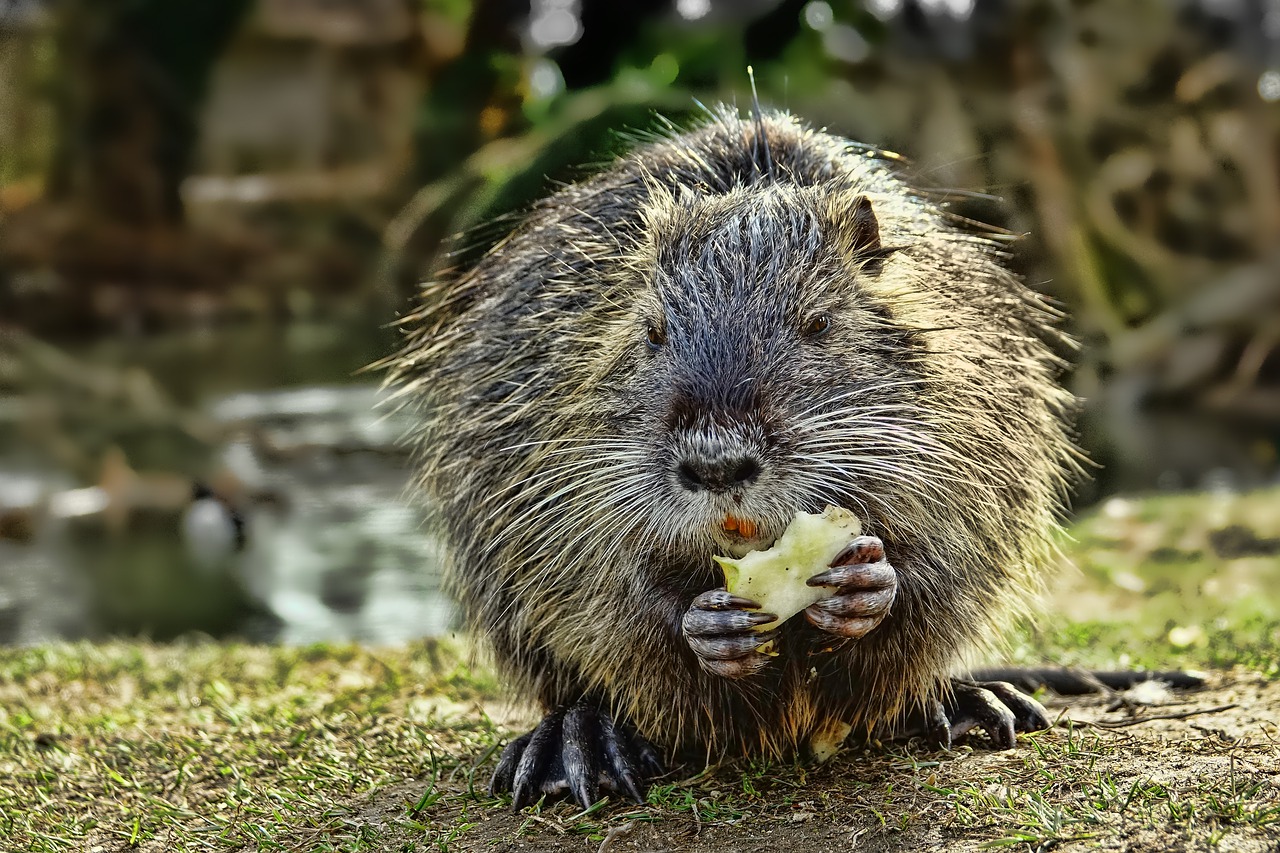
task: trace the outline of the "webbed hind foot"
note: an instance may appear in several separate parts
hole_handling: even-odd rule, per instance
[[[509,743],[504,749],[490,784],[490,793],[497,795],[510,792],[517,811],[545,796],[553,799],[566,797],[585,809],[599,800],[603,793],[623,794],[640,803],[644,802],[650,780],[664,772],[656,749],[627,725],[616,723],[608,713],[587,701],[549,712],[535,729]]]

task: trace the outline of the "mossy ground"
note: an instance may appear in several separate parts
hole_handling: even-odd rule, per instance
[[[449,641],[388,650],[338,646],[282,648],[197,642],[76,644],[0,650],[0,851],[229,850],[351,851],[560,850],[811,851],[861,849],[1169,849],[1276,850],[1280,838],[1280,491],[1241,496],[1207,495],[1111,502],[1076,523],[1068,549],[1075,564],[1056,583],[1046,619],[1010,642],[1015,662],[1055,661],[1097,668],[1196,668],[1211,672],[1211,690],[1167,698],[1157,706],[1131,706],[1108,696],[1051,704],[1060,724],[1004,754],[963,746],[946,753],[913,744],[856,748],[824,766],[740,764],[656,785],[644,807],[607,802],[583,814],[562,803],[513,814],[483,790],[498,746],[528,720],[527,711],[504,702],[500,687]]]

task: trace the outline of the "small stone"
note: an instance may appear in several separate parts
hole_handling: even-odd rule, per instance
[[[1124,571],[1118,571],[1112,577],[1113,583],[1119,588],[1130,592],[1139,593],[1143,592],[1146,588],[1146,583],[1142,578],[1132,572]]]
[[[1123,694],[1127,701],[1140,705],[1159,705],[1172,701],[1173,693],[1165,682],[1153,679],[1137,683]]]
[[[1170,630],[1168,636],[1169,643],[1176,648],[1181,649],[1200,644],[1207,639],[1203,628],[1198,625],[1191,626],[1177,626]]]

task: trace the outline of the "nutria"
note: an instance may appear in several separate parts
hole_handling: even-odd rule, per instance
[[[548,712],[537,729],[507,745],[493,779],[494,792],[512,791],[517,808],[550,793],[590,805],[606,790],[640,798],[665,756],[786,753],[851,730],[885,736],[915,725],[941,743],[976,727],[998,748],[1012,747],[1015,732],[1048,726],[1043,708],[1007,684],[980,685],[953,675],[1027,605],[1051,557],[1059,507],[1078,466],[1068,427],[1074,399],[1055,382],[1066,341],[1050,308],[1002,265],[999,241],[958,223],[896,174],[894,157],[809,128],[781,111],[744,119],[723,108],[701,127],[643,145],[601,173],[549,196],[480,260],[427,286],[392,377],[419,412],[421,483],[448,548],[448,572],[470,629],[487,645],[500,672]],[[766,548],[796,514],[830,504],[854,510],[867,533],[813,580],[837,591],[773,631],[751,631],[772,617],[726,592],[711,556]],[[771,639],[777,655],[756,651]]]

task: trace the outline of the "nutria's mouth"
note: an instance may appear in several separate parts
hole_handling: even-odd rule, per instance
[[[749,552],[769,549],[777,535],[768,535],[767,531],[762,530],[762,525],[756,520],[728,514],[713,533],[717,542],[729,556],[740,558]]]
[[[746,518],[741,518],[731,515],[726,515],[722,523],[722,527],[726,532],[737,535],[744,539],[754,539],[756,534],[757,526],[756,521]]]

